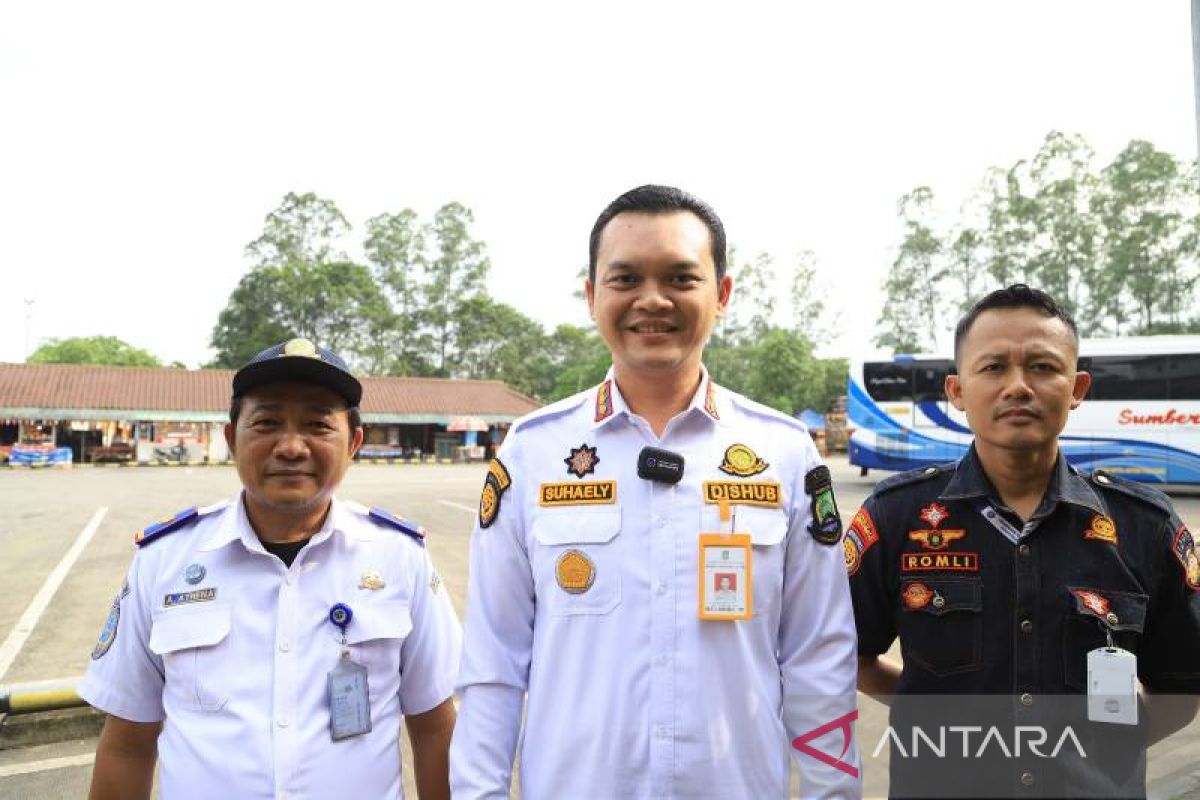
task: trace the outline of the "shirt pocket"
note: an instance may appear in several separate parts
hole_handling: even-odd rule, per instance
[[[353,607],[353,618],[346,631],[346,640],[351,660],[367,668],[369,680],[373,690],[389,693],[399,686],[391,681],[398,680],[401,673],[401,651],[405,640],[413,628],[409,603],[400,601],[384,601],[366,605],[360,604]],[[340,632],[335,630],[340,653]]]
[[[901,585],[903,658],[938,676],[978,670],[982,664],[982,583],[980,578],[925,578],[905,579]]]
[[[753,595],[753,616],[759,616],[778,605],[782,592],[785,557],[784,541],[788,527],[788,516],[782,509],[759,508],[742,506],[736,508],[733,524],[736,532],[749,535],[752,543],[751,564],[751,580]],[[703,531],[728,530],[729,523],[717,528],[711,519],[705,519],[709,524]]]
[[[539,603],[546,603],[551,614],[557,616],[596,615],[609,613],[620,604],[622,595],[622,560],[621,509],[560,511],[536,515],[532,522],[532,537],[536,545],[532,561]]]
[[[1067,586],[1065,592],[1067,608],[1062,638],[1064,682],[1070,688],[1085,692],[1087,687],[1087,652],[1108,646],[1107,632],[1112,632],[1114,645],[1136,654],[1144,626],[1148,599],[1146,594],[1077,586]]]
[[[153,618],[149,643],[150,650],[163,659],[165,678],[165,692],[172,696],[188,711],[213,712],[221,710],[228,700],[228,687],[221,679],[223,659],[227,656],[229,634],[231,630],[231,608],[224,603],[162,610]]]

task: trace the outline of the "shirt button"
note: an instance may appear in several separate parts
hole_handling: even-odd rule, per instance
[[[294,579],[293,575],[289,573],[285,577],[285,583],[290,586],[294,583]]]
[[[1031,547],[1027,544],[1023,544],[1018,547],[1018,554],[1024,557],[1028,557],[1031,552]]]
[[[667,585],[661,582],[657,584],[655,591],[660,596],[665,594],[667,590]]]
[[[279,650],[282,652],[289,652],[290,648],[290,643],[286,640],[284,640],[279,643]]]
[[[932,605],[936,608],[943,608],[946,602],[944,598],[940,595],[935,595],[932,601]]]
[[[655,521],[656,526],[660,528],[665,527],[668,521],[666,517],[658,517]]]
[[[1117,625],[1119,621],[1118,617],[1114,612],[1110,612],[1105,616],[1105,621],[1110,625]]]
[[[1020,624],[1020,628],[1022,632],[1027,634],[1033,632],[1033,623],[1029,620],[1023,620]]]
[[[286,728],[289,724],[286,716],[280,716],[277,720],[278,726],[282,728]]]
[[[662,654],[657,656],[655,660],[656,665],[661,666],[665,666],[668,661],[668,655]]]
[[[1027,707],[1032,706],[1033,702],[1033,696],[1029,693],[1023,693],[1020,697],[1021,704]]]
[[[1020,781],[1024,786],[1028,787],[1033,785],[1035,781],[1034,775],[1030,772],[1025,772],[1020,776]]]
[[[657,738],[662,739],[668,739],[670,736],[670,732],[668,727],[664,725],[656,726],[656,734]]]

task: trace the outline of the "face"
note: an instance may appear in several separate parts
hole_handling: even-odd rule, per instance
[[[728,275],[718,281],[712,256],[710,234],[704,223],[691,212],[653,214],[625,212],[614,217],[603,230],[598,247],[595,284],[589,281],[584,285],[591,315],[611,352],[618,371],[627,375],[659,376],[678,371],[699,370],[703,348],[717,320],[724,314],[733,284]]]
[[[308,383],[288,382],[267,385],[255,389],[246,395],[236,425],[227,425],[225,431],[248,501],[277,511],[303,513],[322,507],[340,482],[362,441],[362,428],[351,431],[344,399],[330,390]]]
[[[1068,327],[1058,318],[1048,317],[1033,308],[991,309],[979,314],[960,346],[958,375],[947,376],[945,390],[952,404],[966,414],[978,446],[1012,450],[1053,452],[1070,411],[1079,406],[1091,383],[1090,374],[1076,371],[1077,349]]]

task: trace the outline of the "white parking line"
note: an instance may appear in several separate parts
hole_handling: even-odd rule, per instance
[[[0,680],[5,675],[23,646],[35,628],[42,614],[48,606],[60,586],[95,533],[108,510],[107,507],[99,507],[73,544],[48,577],[12,630],[0,646]]]
[[[455,502],[446,500],[439,500],[440,503],[469,513],[474,514],[478,511],[478,508]]]
[[[47,771],[62,768],[84,766],[93,763],[95,757],[94,753],[62,757],[5,766],[0,766],[0,778]]]

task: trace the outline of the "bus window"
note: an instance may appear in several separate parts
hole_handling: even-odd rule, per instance
[[[953,362],[948,360],[913,362],[913,386],[914,402],[918,403],[930,401],[937,402],[946,402],[944,390],[945,377],[953,369]]]
[[[1169,392],[1170,400],[1200,400],[1200,355],[1192,354],[1175,354],[1170,357]]]
[[[865,388],[870,397],[877,402],[912,402],[912,369],[911,362],[870,362],[863,365]]]
[[[1123,355],[1119,356],[1095,356],[1087,360],[1087,366],[1093,380],[1088,396],[1091,400],[1166,400],[1168,396],[1167,389],[1168,355]]]

